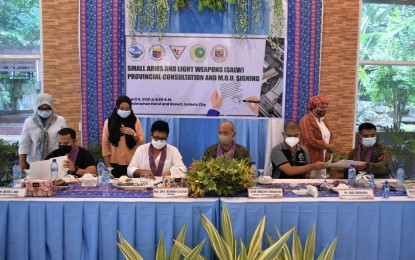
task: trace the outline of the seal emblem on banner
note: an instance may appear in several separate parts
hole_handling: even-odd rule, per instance
[[[210,54],[212,59],[216,62],[220,63],[226,60],[228,56],[228,50],[225,46],[221,45],[215,45],[212,49]]]
[[[141,60],[144,56],[145,50],[143,46],[140,44],[137,43],[133,44],[129,47],[128,52],[131,60],[136,61],[137,61]]]
[[[176,59],[178,60],[184,51],[186,47],[187,46],[181,46],[169,45],[170,48]]]
[[[201,62],[205,60],[207,55],[207,53],[206,49],[203,45],[199,44],[195,44],[197,45],[193,45],[190,52],[191,59],[196,62]]]
[[[162,60],[165,56],[165,51],[163,47],[159,44],[155,44],[154,46],[153,44],[149,50],[149,55],[153,60],[158,61]]]

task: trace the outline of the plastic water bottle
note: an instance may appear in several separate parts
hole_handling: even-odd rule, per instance
[[[355,165],[353,164],[351,164],[350,168],[348,170],[348,186],[353,187],[355,187],[356,172]]]
[[[389,199],[390,194],[390,190],[388,181],[385,181],[384,185],[383,186],[382,194],[382,198],[387,199]]]
[[[58,165],[56,159],[52,159],[51,168],[51,179],[53,180],[57,180],[58,178]]]
[[[400,191],[404,190],[404,186],[403,183],[405,176],[404,166],[400,164],[396,174],[397,182],[396,186],[396,190]]]
[[[103,171],[107,169],[106,168],[105,164],[104,164],[102,159],[99,159],[98,166],[97,164],[98,176],[98,183],[101,183],[102,181],[102,179]]]
[[[13,177],[14,181],[13,186],[16,188],[21,188],[21,178],[22,176],[19,164],[20,163],[16,162],[13,165]]]
[[[108,196],[109,194],[110,176],[110,174],[107,168],[103,168],[102,173],[102,180],[101,178],[102,184],[102,190],[103,196]]]

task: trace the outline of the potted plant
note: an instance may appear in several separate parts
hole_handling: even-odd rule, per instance
[[[238,193],[245,192],[248,187],[252,187],[254,184],[252,171],[250,163],[250,159],[245,159],[241,160],[235,159],[229,159],[229,157],[226,153],[215,158],[210,158],[206,160],[195,160],[187,173],[186,172],[190,191],[194,197],[198,197],[203,196],[207,193],[222,196],[234,195]]]

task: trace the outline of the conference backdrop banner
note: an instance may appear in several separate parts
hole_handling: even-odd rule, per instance
[[[127,42],[129,32],[127,2],[123,0],[98,0],[94,1],[80,0],[79,10],[80,14],[79,32],[80,42],[81,85],[82,109],[82,143],[86,145],[100,142],[105,119],[109,116],[113,109],[118,96],[126,94],[128,49],[131,44]],[[285,21],[287,26],[284,35],[278,34],[278,39],[272,39],[279,44],[277,49],[271,48],[267,38],[263,66],[259,113],[260,117],[282,117],[286,120],[299,120],[307,111],[306,107],[309,97],[318,93],[320,73],[320,56],[323,2],[319,0],[298,0],[288,1],[282,0],[284,12],[287,12]],[[233,14],[233,6],[229,6],[226,12],[218,12],[212,16],[212,11],[197,12],[198,4],[192,4],[188,10],[174,11],[172,5],[166,33],[183,34],[206,34],[215,37],[219,34],[232,34]],[[269,25],[272,21],[272,14],[264,13],[260,34],[265,36],[269,31]],[[250,26],[248,35],[257,33]],[[261,55],[253,49],[250,54]],[[272,1],[266,1],[268,9]],[[175,123],[179,125],[180,119],[176,119]],[[252,25],[252,19],[248,22]]]
[[[213,116],[254,117],[258,116],[261,90],[261,84],[263,80],[263,68],[266,36],[251,37],[242,41],[230,35],[212,35],[182,34],[166,35],[161,42],[157,37],[150,37],[146,34],[141,36],[136,36],[134,43],[128,35],[126,41],[126,85],[127,95],[132,99],[134,112],[139,115],[194,116]]]

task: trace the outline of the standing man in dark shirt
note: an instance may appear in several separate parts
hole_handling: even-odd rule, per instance
[[[298,124],[292,120],[284,124],[284,132],[282,133],[284,137],[284,141],[273,148],[271,152],[271,159],[273,167],[272,178],[291,179],[298,179],[308,177],[309,172],[312,170],[319,170],[327,168],[329,164],[320,161],[310,164],[309,163],[309,157],[307,149],[305,147],[298,145],[300,136],[300,132]]]
[[[59,148],[50,153],[46,158],[47,159],[67,155],[69,160],[64,161],[64,165],[62,167],[68,168],[68,173],[78,176],[82,176],[86,173],[95,174],[95,176],[97,172],[93,156],[89,151],[77,145],[76,137],[76,133],[73,129],[69,128],[62,128],[57,134],[57,139],[59,146]]]

